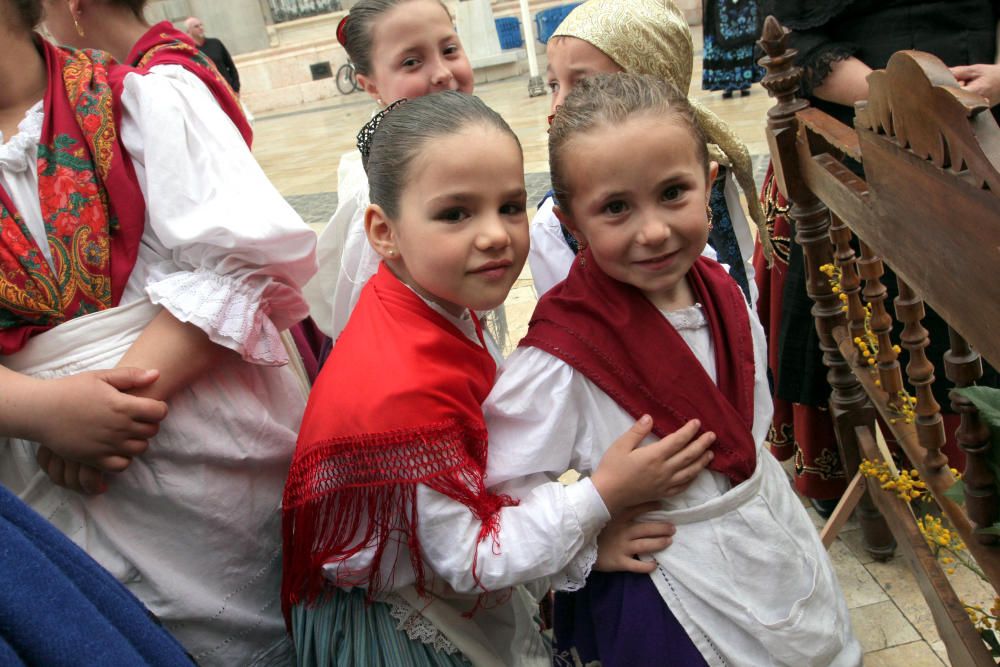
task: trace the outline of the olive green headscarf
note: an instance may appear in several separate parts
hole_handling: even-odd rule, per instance
[[[584,40],[602,51],[627,72],[657,76],[674,84],[684,93],[689,92],[693,67],[693,45],[690,29],[682,13],[670,0],[588,0],[571,12],[555,31],[553,37],[567,36]],[[772,248],[754,179],[749,151],[727,124],[712,112],[695,101],[690,100],[698,120],[708,140],[711,159],[732,168],[738,183],[746,196],[750,215],[756,225],[763,250],[769,262],[772,256]]]

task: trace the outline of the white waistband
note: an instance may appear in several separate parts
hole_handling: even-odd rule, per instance
[[[773,465],[780,471],[780,467],[770,454],[758,447],[756,469],[751,477],[723,494],[700,505],[674,510],[661,510],[645,513],[638,519],[644,521],[670,522],[676,525],[696,523],[724,515],[740,507],[756,496],[760,491],[769,468]]]
[[[134,302],[76,318],[35,336],[19,351],[10,355],[0,357],[0,364],[14,371],[31,375],[46,372],[52,372],[67,366],[83,366],[91,368],[99,368],[114,365],[107,360],[119,358],[161,309],[144,298]]]

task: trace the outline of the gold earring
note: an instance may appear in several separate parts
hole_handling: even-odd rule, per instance
[[[387,252],[387,253],[390,257],[394,257],[396,252],[394,249],[389,249]]]
[[[78,17],[74,15],[73,19],[76,31],[80,37],[85,37],[85,33],[78,20]]]
[[[587,263],[584,254],[588,247],[587,242],[578,240],[578,250],[577,257],[579,258],[579,262],[581,266],[586,266]]]
[[[708,227],[708,231],[711,232],[713,228],[713,212],[710,204],[706,203],[706,208]]]

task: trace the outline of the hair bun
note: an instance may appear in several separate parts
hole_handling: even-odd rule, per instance
[[[336,38],[340,45],[346,47],[347,36],[346,35],[346,25],[349,18],[349,14],[344,16],[338,24],[336,31]]]

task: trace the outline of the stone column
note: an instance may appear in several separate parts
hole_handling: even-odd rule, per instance
[[[490,0],[463,0],[452,5],[458,33],[463,46],[476,73],[476,82],[487,81],[517,74],[517,55],[511,51],[505,52],[501,49]]]

